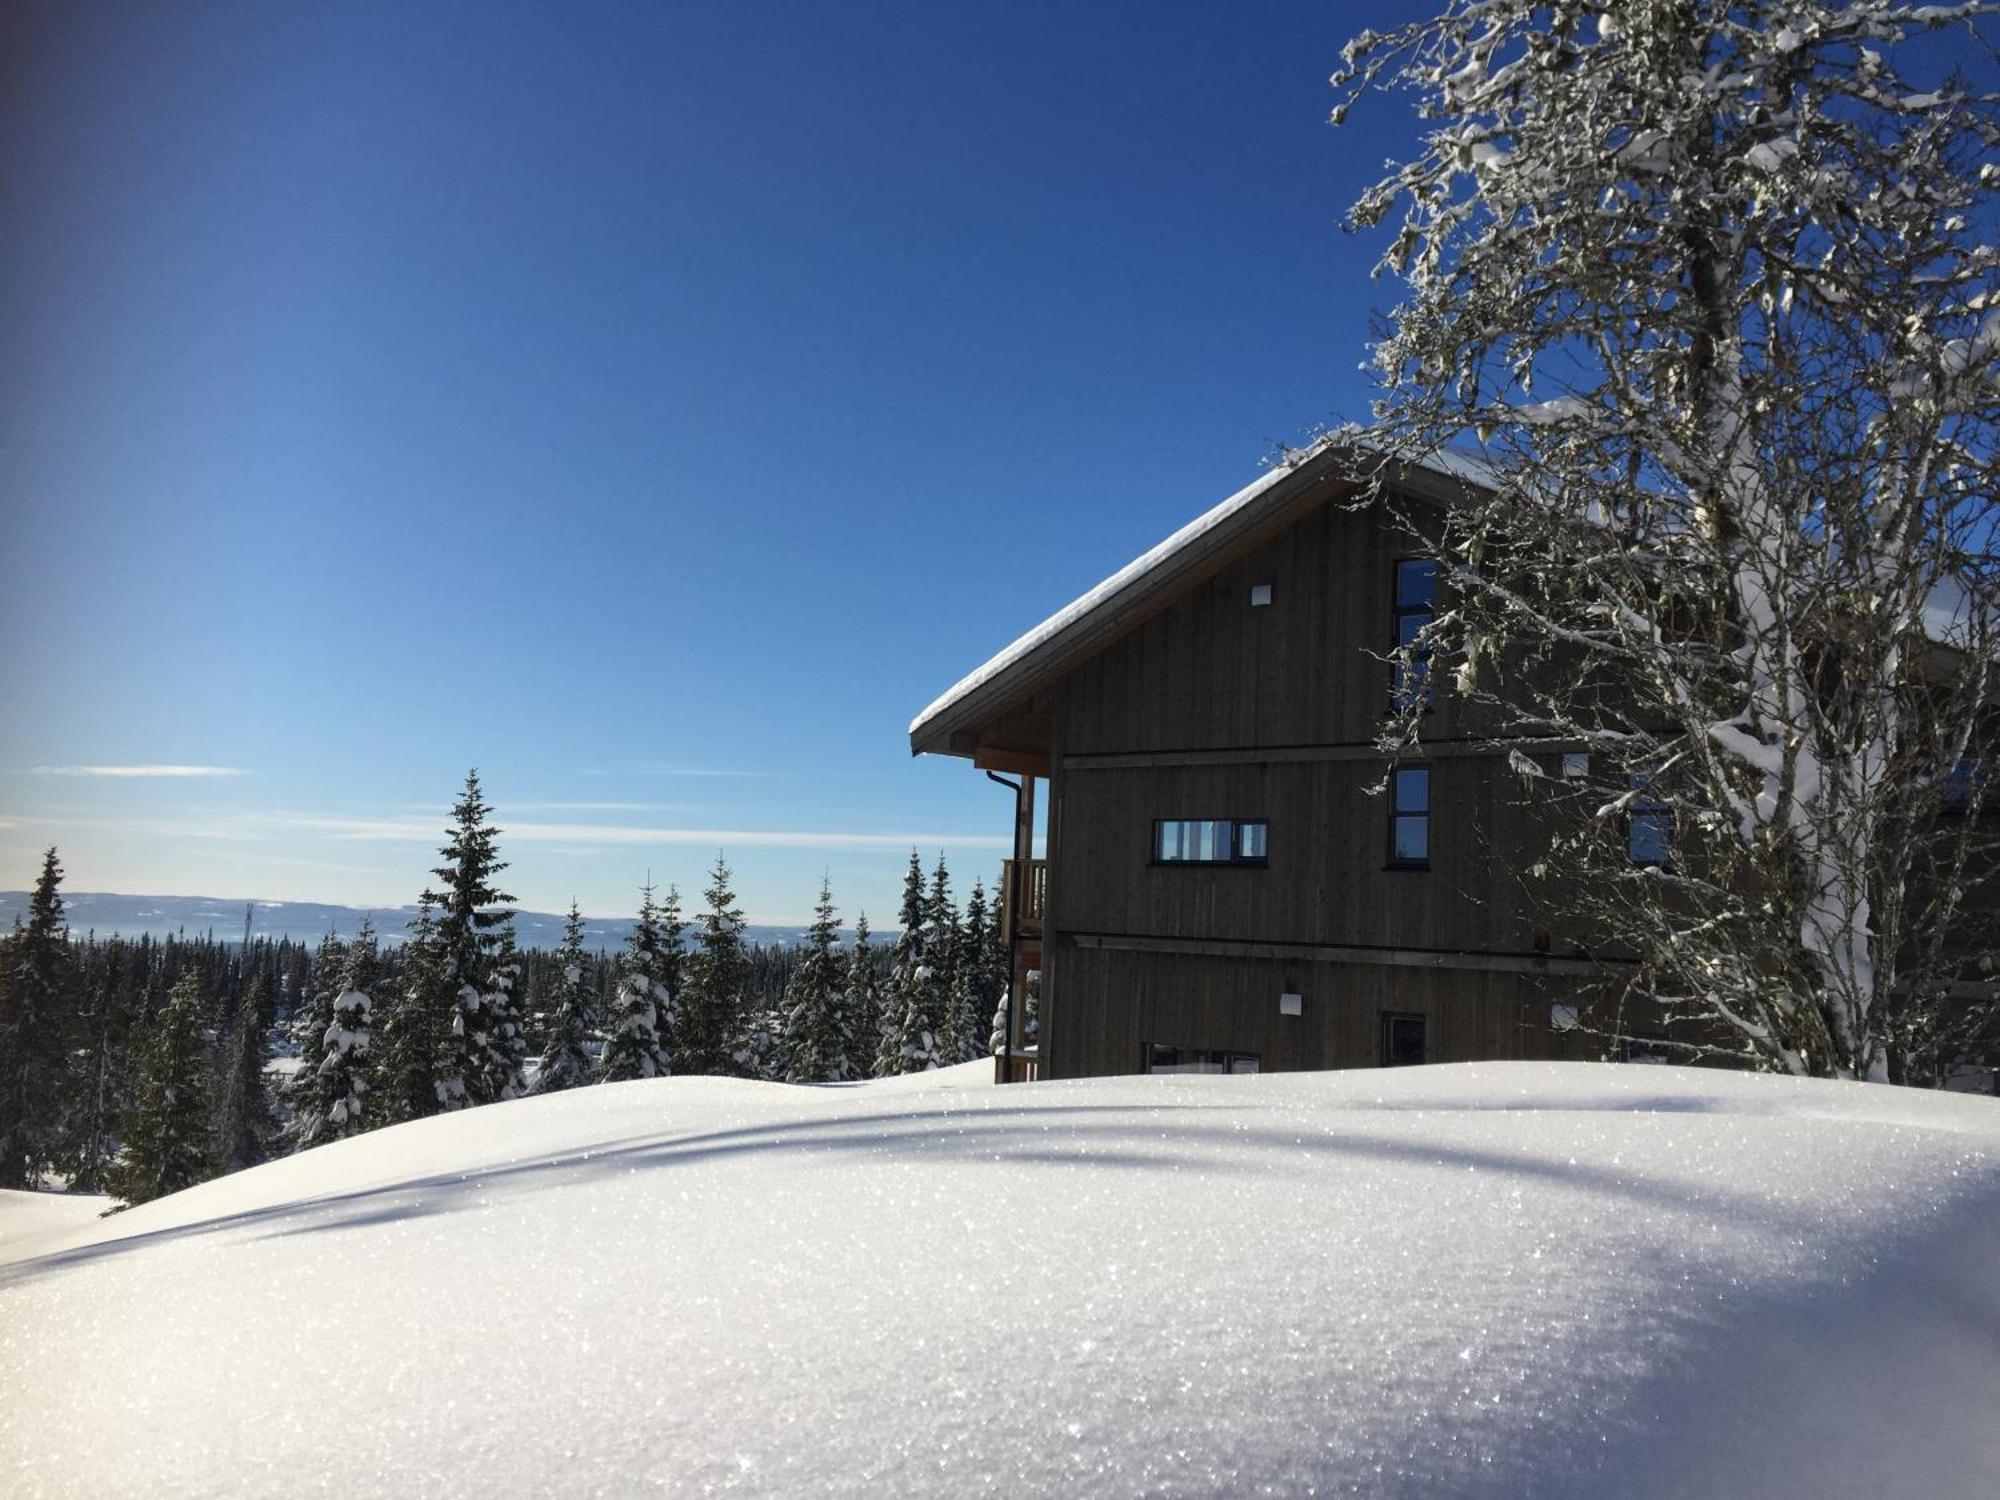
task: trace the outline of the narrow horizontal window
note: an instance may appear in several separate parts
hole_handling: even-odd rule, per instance
[[[1260,1072],[1260,1056],[1255,1054],[1209,1049],[1187,1048],[1155,1043],[1148,1050],[1146,1070],[1151,1073],[1170,1074],[1254,1074]]]
[[[1392,777],[1389,840],[1389,862],[1392,867],[1427,868],[1430,860],[1430,770],[1425,767],[1409,767],[1396,770]]]
[[[1153,859],[1160,863],[1205,864],[1264,864],[1268,858],[1268,823],[1262,820],[1201,819],[1193,820],[1157,820],[1154,825]]]
[[[1671,1064],[1670,1050],[1664,1034],[1655,1032],[1640,1032],[1621,1039],[1619,1046],[1619,1056],[1621,1061],[1628,1063],[1662,1065]]]

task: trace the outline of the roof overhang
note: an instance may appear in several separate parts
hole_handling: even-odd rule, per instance
[[[1036,693],[1233,560],[1325,502],[1357,493],[1382,460],[1348,443],[1327,439],[1288,457],[1026,633],[947,690],[916,717],[909,729],[912,753],[961,755],[991,769],[1028,769],[1036,754],[1020,747],[982,746],[980,731],[1024,704]],[[1404,492],[1448,504],[1491,475],[1483,460],[1443,453],[1424,465],[1397,465],[1387,481]]]

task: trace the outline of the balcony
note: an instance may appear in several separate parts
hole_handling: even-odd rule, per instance
[[[1022,941],[1040,942],[1046,914],[1047,886],[1047,861],[1042,859],[1004,861],[1003,870],[1004,885],[1002,931],[1010,946]]]

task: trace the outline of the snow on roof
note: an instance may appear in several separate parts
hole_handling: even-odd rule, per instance
[[[1366,437],[1345,432],[1326,436],[1306,448],[1289,453],[1257,479],[1211,508],[1024,634],[938,696],[911,721],[908,732],[914,739],[930,724],[989,683],[1020,668],[1067,633],[1117,601],[1220,526],[1251,508],[1289,477],[1337,446],[1365,446]],[[1438,448],[1409,470],[1488,489],[1500,487],[1507,475],[1504,463],[1486,454],[1461,447]],[[1926,604],[1921,625],[1933,640],[1958,645],[1967,634],[1963,591],[1943,587]]]
[[[1024,634],[940,695],[912,720],[908,732],[914,737],[924,726],[986,684],[1012,670],[1072,628],[1109,605],[1219,527],[1249,509],[1302,467],[1341,444],[1352,445],[1351,434],[1331,435],[1283,457],[1257,479],[1220,502]],[[1491,461],[1474,453],[1442,449],[1419,467],[1439,476],[1482,485],[1492,484],[1498,471]]]
[[[1199,516],[1026,633],[940,695],[911,721],[910,732],[914,735],[926,721],[1010,667],[1073,624],[1098,609],[1147,574],[1256,500],[1321,449],[1315,446],[1272,466],[1265,474]]]
[[[0,1206],[0,1494],[263,1496],[309,1485],[336,1494],[1209,1495],[1811,1497],[1990,1494],[2000,1469],[2000,1284],[2000,1102],[1896,1088],[1609,1064],[1501,1063],[1264,1077],[1118,1078],[1007,1087],[799,1088],[700,1078],[615,1084],[455,1113],[338,1142],[68,1231],[45,1222],[19,1250]]]

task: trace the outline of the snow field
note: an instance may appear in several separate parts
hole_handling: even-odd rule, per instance
[[[525,1493],[1634,1495],[1992,1495],[2000,1482],[2000,1106],[1987,1099],[1684,1070],[1520,1063],[1247,1078],[1126,1078],[991,1089],[979,1063],[930,1079],[826,1089],[679,1078],[605,1086],[449,1115],[337,1143],[30,1243],[0,1277],[0,1489],[9,1494]]]

